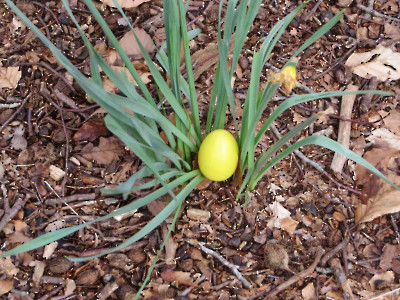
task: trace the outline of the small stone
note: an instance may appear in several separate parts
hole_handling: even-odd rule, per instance
[[[77,275],[76,282],[76,284],[81,285],[91,285],[96,283],[99,278],[99,274],[98,270],[94,269],[86,269]]]
[[[211,216],[211,214],[209,211],[198,209],[193,208],[189,208],[187,211],[187,216],[192,220],[204,222],[207,222]]]
[[[65,173],[62,169],[57,167],[53,165],[50,165],[49,170],[50,168],[50,176],[53,180],[58,181],[64,178]]]
[[[63,274],[65,273],[72,267],[73,263],[64,257],[57,257],[52,259],[51,259],[48,264],[48,268],[51,273],[56,274]]]

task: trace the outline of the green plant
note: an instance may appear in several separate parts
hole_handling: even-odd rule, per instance
[[[201,172],[192,165],[204,136],[216,129],[223,129],[230,110],[235,129],[235,135],[240,151],[239,166],[244,178],[238,193],[238,200],[243,194],[247,201],[249,193],[268,170],[278,162],[298,148],[311,144],[318,145],[339,153],[364,166],[397,189],[399,189],[374,167],[362,158],[331,139],[321,136],[310,136],[296,142],[288,148],[284,148],[285,144],[317,119],[314,115],[294,128],[262,154],[255,158],[255,149],[274,120],[284,111],[292,106],[312,100],[354,94],[365,94],[372,93],[388,96],[392,93],[380,91],[328,92],[290,96],[274,110],[257,133],[256,126],[269,102],[279,87],[283,86],[290,90],[295,84],[295,62],[298,55],[328,31],[342,16],[343,12],[339,13],[316,32],[293,54],[281,71],[273,75],[263,89],[259,91],[261,73],[274,47],[292,20],[305,5],[301,5],[276,24],[266,38],[259,42],[259,47],[254,51],[250,83],[245,100],[241,122],[237,121],[231,80],[247,35],[261,4],[262,0],[238,1],[220,1],[218,29],[218,50],[219,58],[207,116],[203,125],[200,119],[191,59],[188,43],[199,31],[186,32],[185,7],[182,0],[164,1],[166,44],[158,51],[157,60],[169,75],[170,85],[166,80],[138,40],[146,62],[159,91],[173,109],[175,116],[175,124],[159,109],[159,102],[154,99],[112,32],[91,0],[84,0],[87,6],[123,60],[127,71],[132,75],[138,85],[138,89],[128,80],[126,72],[117,73],[109,66],[91,44],[72,13],[67,0],[63,0],[65,7],[81,36],[90,54],[91,78],[86,77],[74,66],[10,0],[5,1],[53,53],[58,60],[75,79],[87,94],[108,112],[105,121],[108,128],[126,144],[145,165],[115,190],[103,189],[104,194],[122,194],[125,198],[134,190],[154,190],[147,195],[102,217],[86,223],[48,233],[4,253],[2,257],[32,250],[64,237],[91,224],[137,209],[168,193],[172,199],[163,210],[134,235],[113,249],[88,257],[69,257],[74,261],[84,261],[116,251],[133,243],[145,236],[163,222],[171,213],[176,212],[174,222],[184,200],[204,178]],[[104,91],[101,82],[101,72],[105,73],[115,84],[123,95],[117,95]],[[180,66],[181,44],[183,49],[186,77],[181,76]],[[226,5],[225,19],[222,23],[222,9]],[[149,179],[145,184],[136,184],[142,178]],[[165,133],[167,142],[160,137],[160,131]],[[128,20],[119,5],[115,3],[122,15]]]

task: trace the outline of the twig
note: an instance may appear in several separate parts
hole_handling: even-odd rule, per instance
[[[385,292],[382,293],[374,297],[369,299],[370,300],[379,300],[388,299],[385,297],[393,294],[397,294],[395,293],[399,294],[400,292],[400,287],[396,289],[391,291]]]
[[[265,292],[267,291],[263,291],[251,299],[253,300],[258,298],[263,297],[263,299],[270,299],[272,298],[282,291],[286,289],[291,285],[308,276],[312,274],[313,273],[321,258],[324,252],[324,249],[320,248],[318,248],[316,256],[314,262],[305,270],[293,276],[289,279],[271,291],[271,292],[264,296]]]
[[[56,198],[46,199],[45,204],[51,206],[57,206],[60,202],[60,201],[64,203],[68,203],[76,201],[80,201],[93,200],[95,199],[96,195],[95,193],[90,193],[86,194],[76,194],[69,196]]]
[[[69,174],[68,162],[69,160],[69,153],[70,149],[69,142],[69,135],[67,131],[65,122],[62,110],[59,110],[61,120],[64,134],[65,136],[65,163],[64,168],[65,168],[64,172],[65,172],[61,187],[61,195],[64,196],[65,192],[65,186],[67,182]]]
[[[45,68],[52,73],[58,77],[62,80],[63,80],[66,85],[70,88],[72,92],[76,92],[75,88],[74,88],[68,80],[61,74],[56,70],[49,64],[45,62],[41,61],[42,62],[33,62],[19,63],[18,66],[28,66],[37,65],[41,66]]]
[[[10,118],[5,121],[0,128],[0,133],[14,118],[22,109],[26,103],[30,98],[32,94],[31,93],[27,95],[18,108],[10,117]]]
[[[345,273],[344,274],[343,269],[338,258],[333,258],[335,259],[330,260],[330,266],[332,269],[336,279],[337,283],[339,283],[343,291],[344,295],[344,299],[353,300],[354,300],[354,296],[350,287],[347,281],[347,277]]]
[[[348,56],[356,50],[357,46],[355,43],[343,56],[342,56],[333,63],[329,68],[322,72],[316,75],[311,78],[313,80],[315,80],[319,78],[325,74],[331,71],[337,67],[338,66],[342,64],[344,60],[346,60]]]
[[[26,200],[26,198],[18,198],[18,199],[10,209],[8,197],[5,197],[3,201],[4,201],[4,214],[0,222],[0,232],[4,227],[20,210],[25,204]]]
[[[217,259],[225,266],[230,269],[235,276],[241,281],[246,288],[250,288],[251,286],[250,282],[245,279],[239,270],[239,266],[235,265],[231,263],[219,254],[212,250],[206,247],[204,242],[198,242],[198,244],[197,244],[201,250],[207,254],[212,256]],[[197,246],[187,240],[187,243],[195,247]]]
[[[393,17],[380,13],[376,11],[371,8],[365,6],[359,3],[357,4],[357,8],[358,8],[366,12],[370,13],[375,16],[377,17],[381,17],[381,18],[393,21],[400,22],[400,19],[398,18]]]
[[[350,144],[351,122],[339,121],[338,135],[337,142],[348,148]],[[341,108],[340,115],[345,118],[351,118],[354,103],[356,98],[355,94],[350,95],[346,95],[342,97]],[[335,152],[334,156],[331,163],[331,170],[337,174],[341,173],[344,165],[348,158],[339,153]],[[358,87],[354,85],[349,85],[346,90],[353,92],[358,90]]]
[[[344,246],[348,243],[348,239],[346,237],[342,242],[337,245],[331,250],[326,254],[324,256],[321,260],[321,266],[323,266],[331,259],[341,250],[342,250]]]
[[[318,8],[323,1],[324,0],[319,0],[306,16],[305,15],[304,20],[307,20],[311,18]]]
[[[361,192],[354,189],[345,185],[340,183],[336,180],[328,173],[325,171],[323,166],[305,156],[301,151],[295,149],[294,153],[305,163],[310,165],[323,174],[339,187],[350,191],[357,194],[361,194]],[[270,127],[271,129],[277,137],[279,139],[283,138],[274,124],[273,123]],[[288,146],[292,145],[288,141],[286,144]]]
[[[295,150],[294,153],[303,161],[307,164],[311,165],[312,166],[317,170],[320,172],[324,172],[324,167],[316,162],[311,160],[304,155],[301,151],[297,150]],[[271,127],[271,129],[277,137],[279,139],[283,138],[282,137],[282,136],[274,124],[271,124],[270,129]],[[291,146],[291,145],[288,141],[286,144],[287,146]]]
[[[400,234],[399,229],[396,223],[396,219],[395,221],[394,217],[392,213],[390,216],[392,226],[396,234],[398,244],[400,244]]]
[[[14,108],[20,106],[21,104],[20,102],[16,102],[14,103],[0,103],[0,108]]]

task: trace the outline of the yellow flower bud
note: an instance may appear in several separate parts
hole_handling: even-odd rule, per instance
[[[282,89],[285,94],[290,94],[294,87],[300,86],[296,79],[297,75],[296,66],[296,62],[290,63],[278,73],[272,72],[268,81],[273,84],[280,84],[282,85]]]

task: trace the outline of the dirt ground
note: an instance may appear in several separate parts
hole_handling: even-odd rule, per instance
[[[237,191],[227,182],[210,184],[207,188],[194,191],[186,200],[178,222],[142,294],[144,299],[398,299],[400,293],[399,196],[376,179],[357,170],[352,162],[346,162],[336,173],[331,168],[334,152],[315,146],[308,146],[279,163],[258,185],[249,204],[243,207],[235,201]],[[109,197],[101,194],[99,189],[123,182],[143,165],[104,125],[105,111],[90,101],[79,86],[45,47],[5,4],[0,2],[0,227],[1,251],[5,251],[44,233],[94,219],[143,196],[144,192],[133,193],[125,200],[118,196]],[[398,103],[400,92],[395,61],[400,50],[400,17],[398,0],[361,1],[341,0],[337,1],[310,1],[292,23],[273,52],[260,85],[265,84],[271,68],[282,66],[298,46],[339,11],[345,9],[344,17],[335,27],[300,55],[297,68],[300,85],[292,94],[352,89],[377,89],[394,92],[392,97],[369,95],[347,99],[353,104],[344,109],[343,99],[335,98],[307,102],[286,111],[275,124],[278,134],[271,129],[259,145],[259,152],[264,151],[285,132],[315,112],[326,110],[327,114],[302,135],[322,134],[336,140],[344,134],[350,136],[350,147],[359,154],[365,154],[380,170],[390,172],[395,183],[399,176],[400,113]],[[141,210],[91,226],[45,247],[7,258],[0,258],[0,299],[132,299],[144,280],[168,229],[166,223],[138,242],[118,252],[83,263],[71,263],[64,256],[83,256],[96,254],[119,244],[143,227],[165,205],[165,199],[159,199]],[[216,48],[219,1],[190,1],[188,15],[188,29],[200,28],[202,32],[190,43],[202,115],[207,108],[218,56]],[[90,74],[88,53],[60,1],[17,1],[16,4],[83,73]],[[264,1],[249,34],[235,74],[235,96],[238,103],[244,100],[249,81],[252,54],[258,40],[266,36],[273,25],[297,6],[297,1]],[[135,26],[143,31],[143,39],[151,38],[159,47],[165,40],[162,18],[162,1],[149,1],[126,11]],[[91,41],[112,64],[119,66],[113,50],[82,1],[70,1],[74,13]],[[363,66],[384,55],[376,49],[391,49],[388,59],[371,69],[378,73],[369,76],[345,64],[353,53],[372,53]],[[96,3],[116,36],[121,39],[130,30],[121,21],[119,12],[100,2]],[[157,92],[140,54],[132,52],[131,57],[152,92]],[[279,91],[265,112],[265,118],[286,96]],[[386,139],[373,133],[379,128],[394,135]],[[391,75],[378,74],[383,67],[392,68]],[[116,88],[105,79],[110,91]],[[155,53],[150,44],[148,51]]]

